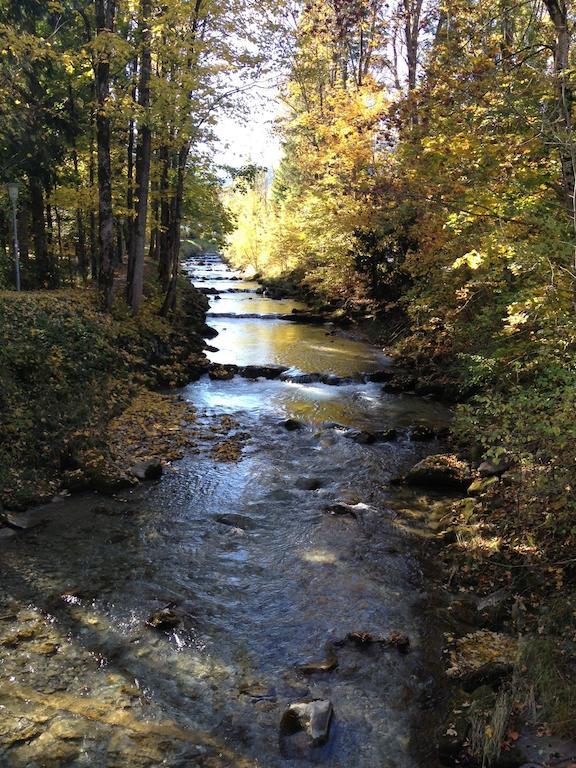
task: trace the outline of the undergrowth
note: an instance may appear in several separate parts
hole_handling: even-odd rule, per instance
[[[0,500],[7,506],[22,507],[52,497],[58,484],[58,473],[69,468],[77,453],[100,441],[110,419],[122,412],[136,392],[144,388],[179,385],[190,379],[201,362],[202,339],[194,332],[200,330],[204,319],[205,299],[190,287],[185,292],[178,315],[168,320],[159,316],[156,298],[151,295],[138,317],[131,317],[122,301],[118,301],[111,316],[99,312],[95,296],[85,291],[0,293]]]

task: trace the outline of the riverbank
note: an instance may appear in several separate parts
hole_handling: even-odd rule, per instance
[[[174,398],[154,392],[163,388],[180,386],[201,375],[207,364],[203,351],[207,300],[186,281],[182,281],[179,308],[170,320],[160,318],[153,285],[148,287],[148,298],[142,312],[134,319],[120,301],[109,316],[99,311],[96,296],[86,291],[0,293],[0,388],[2,404],[0,411],[0,502],[8,509],[20,510],[44,502],[61,492],[93,489],[111,493],[136,481],[134,465],[172,451],[164,438],[178,418],[187,416]],[[131,456],[130,449],[136,442],[143,446],[138,456]],[[129,423],[118,418],[124,413],[132,414]],[[157,426],[153,430],[145,425],[150,417]]]

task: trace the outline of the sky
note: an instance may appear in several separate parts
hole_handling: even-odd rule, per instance
[[[258,93],[251,99],[250,116],[246,119],[221,115],[215,127],[215,132],[219,140],[217,144],[215,160],[218,164],[238,167],[250,162],[272,169],[277,168],[281,154],[280,141],[273,131],[274,121],[280,109],[276,84],[258,88]]]
[[[220,164],[238,167],[250,162],[270,168],[277,167],[281,152],[278,138],[272,135],[271,121],[274,117],[256,113],[251,121],[246,123],[230,118],[221,118],[216,127],[216,132],[219,138],[217,148],[216,161]]]

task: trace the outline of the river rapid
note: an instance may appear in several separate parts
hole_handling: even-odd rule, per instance
[[[430,768],[436,765],[435,742],[440,635],[429,574],[434,571],[433,522],[442,512],[442,502],[389,484],[422,456],[440,450],[439,444],[411,442],[408,430],[419,421],[442,427],[450,416],[439,404],[413,396],[384,394],[380,383],[365,380],[391,363],[381,350],[334,331],[330,326],[298,323],[279,318],[304,305],[262,296],[256,283],[241,279],[214,253],[188,261],[185,267],[194,285],[214,290],[208,321],[218,332],[208,357],[217,364],[288,366],[281,379],[214,380],[206,376],[181,392],[196,407],[199,420],[230,416],[248,439],[238,462],[218,462],[205,453],[187,455],[155,483],[147,483],[110,501],[85,494],[34,510],[30,518],[45,523],[32,531],[0,540],[0,766],[8,768],[243,766],[282,768],[321,764],[331,768]],[[323,746],[295,748],[278,739],[282,714],[292,702],[329,699],[334,709],[327,742]],[[382,639],[397,631],[410,638],[408,654],[382,643],[361,645],[343,641],[349,633],[367,633]],[[149,615],[170,603],[181,619],[178,627],[161,632],[145,625]],[[350,430],[391,430],[398,431],[398,439],[366,445],[355,441]],[[328,658],[337,647],[337,668],[304,674],[299,666]],[[325,510],[338,502],[353,505],[354,514],[330,514]],[[300,429],[286,430],[284,420],[295,419]]]

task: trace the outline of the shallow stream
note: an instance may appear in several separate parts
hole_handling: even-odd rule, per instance
[[[449,417],[441,405],[415,397],[383,394],[381,383],[365,383],[361,375],[383,369],[391,362],[379,349],[336,333],[328,326],[297,323],[277,318],[304,305],[263,297],[256,283],[240,279],[214,254],[187,263],[191,280],[201,288],[218,290],[208,321],[218,332],[210,358],[216,363],[288,365],[284,380],[202,379],[182,391],[197,409],[199,419],[229,414],[250,437],[237,463],[218,462],[203,454],[189,454],[161,479],[111,501],[93,495],[79,496],[38,509],[32,516],[45,524],[28,533],[0,540],[0,766],[12,768],[195,766],[253,766],[283,768],[320,764],[334,768],[428,768],[434,767],[435,681],[439,639],[423,556],[437,503],[391,487],[388,482],[439,445],[409,441],[409,427],[422,420],[441,427]],[[328,698],[335,709],[327,745],[307,750],[297,759],[282,753],[279,742],[279,719],[291,701]],[[340,645],[337,669],[303,675],[297,666],[326,657],[326,646],[359,631],[383,638],[396,631],[410,637],[408,654],[384,645]],[[145,626],[148,616],[170,603],[183,619],[176,629],[160,632]],[[398,440],[365,445],[351,440],[345,428],[400,431]],[[319,372],[342,378],[338,385],[302,381],[302,374]],[[356,516],[326,514],[326,508],[339,501],[355,505]],[[282,424],[286,418],[300,420],[302,428],[289,431]]]

